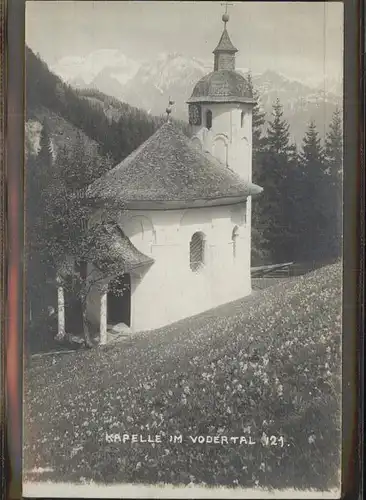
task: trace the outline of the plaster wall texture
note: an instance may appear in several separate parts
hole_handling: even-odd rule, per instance
[[[245,204],[195,209],[159,211],[132,211],[121,217],[119,223],[131,241],[140,251],[153,258],[155,263],[144,273],[131,272],[131,327],[133,331],[149,330],[171,323],[249,294],[251,290],[250,279],[250,222],[250,202]],[[192,271],[190,265],[190,240],[196,232],[204,233],[204,266],[197,272]],[[234,228],[237,235],[234,243],[232,237]]]
[[[192,126],[193,137],[192,140],[196,145],[214,156],[248,182],[252,182],[252,106],[249,104],[237,103],[213,103],[211,104],[202,104],[202,126]],[[212,126],[210,130],[205,127],[207,110],[212,112]]]

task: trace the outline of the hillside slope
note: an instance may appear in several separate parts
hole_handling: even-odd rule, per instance
[[[169,97],[176,101],[175,114],[178,119],[187,120],[187,107],[186,103],[197,81],[212,70],[212,61],[202,61],[180,53],[167,53],[159,55],[156,59],[144,62],[139,65],[119,51],[110,51],[103,63],[98,51],[72,65],[72,73],[67,58],[58,62],[54,68],[57,73],[65,76],[68,82],[75,87],[97,89],[158,116],[163,113]],[[337,106],[342,108],[342,95],[343,91],[341,78],[333,83],[327,80],[311,85],[291,79],[274,71],[266,71],[253,75],[253,83],[260,96],[261,105],[266,114],[267,119],[271,119],[272,105],[279,97],[284,107],[284,116],[289,121],[291,135],[300,146],[307,126],[311,119],[315,120],[320,134],[324,136],[332,115]],[[97,62],[91,71],[90,61],[95,58]],[[238,68],[245,76],[248,70]]]
[[[67,141],[71,147],[78,130],[92,149],[97,149],[100,155],[111,155],[115,162],[121,161],[156,131],[165,118],[150,116],[147,112],[119,101],[95,90],[83,91],[73,89],[59,77],[50,71],[47,65],[27,47],[26,52],[26,142],[33,150],[37,145],[41,121],[45,118],[49,121],[51,136],[57,146],[63,143],[61,136],[68,137]]]
[[[259,486],[281,488],[289,487],[326,489],[339,486],[340,446],[340,420],[341,264],[335,264],[229,304],[158,330],[137,336],[131,344],[122,344],[89,351],[30,360],[25,379],[25,480],[45,479],[75,481],[92,479],[98,482],[120,482],[225,485],[251,487]],[[110,443],[106,437],[112,433],[161,436],[161,443]],[[193,443],[191,436],[217,436],[218,443]],[[49,468],[44,474],[29,471],[36,467]],[[169,441],[171,435],[182,435],[182,442]],[[242,435],[246,441],[240,444],[229,439]]]
[[[25,125],[26,135],[26,155],[29,152],[35,154],[39,149],[40,136],[43,122],[46,120],[51,132],[51,144],[55,153],[65,145],[69,146],[76,143],[77,136],[81,137],[86,149],[90,151],[92,155],[99,156],[99,147],[98,143],[89,137],[80,129],[74,126],[58,114],[54,113],[49,109],[41,106],[32,112],[32,118],[28,119]]]

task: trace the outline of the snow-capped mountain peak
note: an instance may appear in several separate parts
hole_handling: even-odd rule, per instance
[[[118,49],[101,49],[92,52],[85,57],[79,56],[67,56],[62,58],[51,68],[53,72],[60,76],[66,81],[70,83],[75,80],[83,81],[86,85],[90,85],[100,72],[105,72],[108,67],[113,77],[117,79],[121,84],[125,83],[136,74],[140,66],[139,63],[129,58]]]
[[[141,66],[134,79],[139,80],[144,83],[151,81],[156,88],[162,91],[166,90],[177,82],[183,79],[189,82],[198,75],[204,76],[207,72],[207,69],[203,63],[197,59],[185,56],[179,53],[176,52],[172,53],[164,53],[159,55],[156,60],[146,63]]]
[[[97,50],[85,57],[73,56],[63,58],[52,69],[75,87],[94,88],[134,106],[147,110],[150,114],[159,115],[164,113],[169,97],[175,101],[173,115],[177,118],[187,120],[187,102],[197,81],[213,70],[213,59],[203,60],[177,52],[169,52],[161,53],[153,60],[138,62],[127,57],[119,50]],[[342,107],[342,79],[309,76],[309,82],[288,77],[271,68],[261,73],[252,72],[253,86],[259,92],[261,108],[270,117],[274,101],[279,98],[283,106],[284,116],[289,122],[294,140],[300,143],[308,123],[312,119],[319,123],[319,127],[324,131],[324,123],[328,124],[336,106]],[[250,69],[238,66],[237,70],[245,76]]]

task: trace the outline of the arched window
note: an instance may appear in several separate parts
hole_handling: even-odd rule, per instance
[[[238,226],[236,226],[233,228],[232,235],[232,241],[233,255],[234,259],[236,258],[237,246],[237,240],[239,235],[239,231]]]
[[[245,127],[244,126],[244,122],[245,114],[243,110],[241,113],[241,128]]]
[[[190,243],[190,267],[193,272],[197,272],[202,268],[204,264],[205,252],[205,244],[204,233],[198,232],[193,234]]]
[[[207,110],[206,113],[206,127],[209,131],[212,127],[212,114],[211,110]]]

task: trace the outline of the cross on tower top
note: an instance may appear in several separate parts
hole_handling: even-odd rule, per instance
[[[229,21],[228,6],[232,6],[235,4],[226,2],[227,3],[221,3],[221,6],[225,6],[225,12],[222,17],[222,19],[226,27],[226,23]]]

